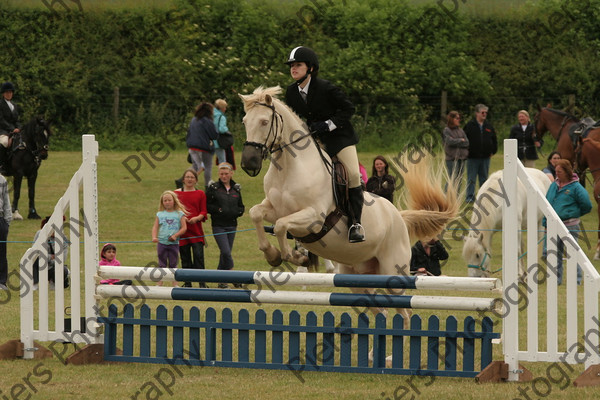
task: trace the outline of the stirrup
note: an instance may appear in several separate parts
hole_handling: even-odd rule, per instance
[[[364,229],[360,223],[353,223],[355,224],[351,225],[348,231],[348,239],[350,243],[354,243],[363,242],[365,239],[365,233]],[[357,234],[353,237],[353,233]],[[353,232],[353,230],[357,231]]]

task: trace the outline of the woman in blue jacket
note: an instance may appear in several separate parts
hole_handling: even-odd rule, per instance
[[[199,174],[204,168],[204,173],[205,187],[208,187],[211,182],[212,166],[212,157],[215,151],[213,142],[218,138],[218,132],[213,121],[213,106],[208,103],[202,103],[196,107],[194,116],[190,123],[186,139],[186,143],[192,160],[193,167]]]
[[[577,241],[580,230],[580,218],[591,211],[592,207],[587,191],[579,182],[579,178],[573,172],[572,166],[569,160],[565,159],[557,160],[555,165],[556,181],[551,184],[546,195],[547,200],[552,206],[575,240]],[[563,242],[559,237],[557,245],[558,261],[556,271],[559,285],[562,284],[563,266],[562,267]],[[577,281],[579,285],[581,282],[581,270],[578,265]]]

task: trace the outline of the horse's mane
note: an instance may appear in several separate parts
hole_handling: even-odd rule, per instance
[[[548,107],[545,107],[543,108],[551,112],[570,119],[578,120],[580,119],[575,116],[565,111],[552,108]]]
[[[266,88],[262,86],[257,87],[253,93],[249,95],[239,96],[243,99],[245,112],[247,112],[259,103],[265,103],[267,95],[276,100],[278,100],[278,95],[282,94],[282,87],[278,86]]]

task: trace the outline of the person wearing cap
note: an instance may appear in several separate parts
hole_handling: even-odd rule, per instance
[[[355,145],[358,143],[358,137],[354,130],[350,120],[355,111],[355,107],[341,89],[326,80],[318,78],[319,66],[318,57],[312,49],[300,45],[292,50],[286,63],[290,68],[290,73],[295,82],[288,86],[285,97],[286,103],[302,118],[306,121],[311,133],[319,139],[330,156],[337,156],[338,160],[345,166],[348,174],[349,197],[350,211],[348,238],[351,243],[364,241],[364,230],[361,224],[361,218],[363,203],[363,191],[358,159]]]
[[[15,89],[14,85],[10,82],[5,82],[0,86],[0,91],[2,95],[2,99],[0,99],[0,171],[5,174],[6,168],[6,164],[8,157],[8,153],[11,142],[12,135],[20,132],[21,127],[18,108],[12,101],[13,96]]]

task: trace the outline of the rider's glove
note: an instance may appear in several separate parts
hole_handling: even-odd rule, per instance
[[[318,135],[329,132],[329,125],[324,121],[317,121],[310,124],[311,132],[314,133]]]

